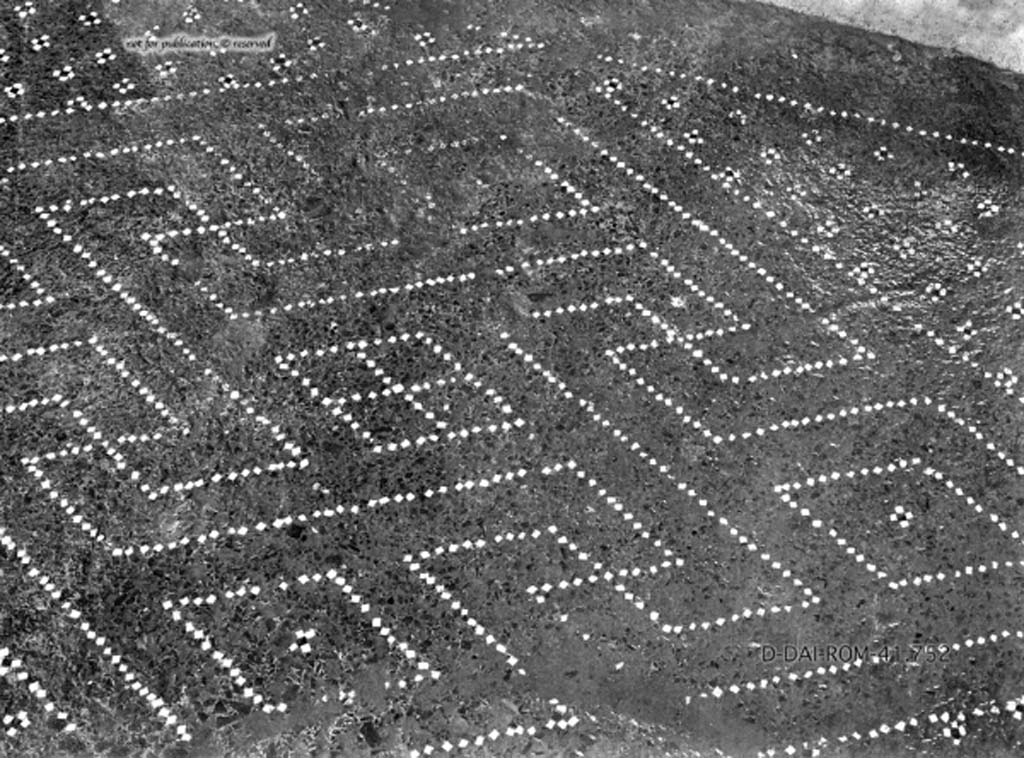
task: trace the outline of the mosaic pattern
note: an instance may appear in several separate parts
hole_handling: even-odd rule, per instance
[[[748,33],[768,12],[720,3],[669,11],[518,12],[465,3],[213,1],[150,3],[26,0],[1,13],[0,194],[8,225],[0,234],[0,425],[4,452],[0,526],[0,753],[7,755],[691,755],[695,756],[1016,755],[1024,716],[1020,347],[1019,97],[999,89],[1003,122],[967,82],[910,56],[899,73],[869,85],[874,58],[847,72],[830,57],[838,39],[762,30],[767,46],[749,48],[712,24],[717,8]],[[274,52],[140,55],[120,44],[131,36],[257,34],[277,31]],[[674,28],[710,35],[672,43]]]

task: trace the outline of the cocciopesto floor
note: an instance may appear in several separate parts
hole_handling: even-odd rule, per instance
[[[642,4],[437,1],[20,0],[0,13],[0,548],[0,754],[48,756],[648,755],[697,756],[1008,756],[1020,754],[1024,706],[1021,451],[1021,79],[985,64],[762,6],[719,0]],[[181,46],[230,37],[234,51],[200,53]],[[274,31],[272,51],[253,42]]]

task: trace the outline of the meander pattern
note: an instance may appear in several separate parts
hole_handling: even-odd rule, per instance
[[[671,53],[597,46],[563,63],[565,40],[470,23],[433,33],[400,19],[403,3],[180,2],[180,20],[197,33],[240,18],[281,29],[273,55],[145,56],[119,48],[131,3],[21,2],[5,15],[2,200],[10,225],[0,236],[0,412],[4,483],[0,538],[0,722],[4,755],[129,728],[183,756],[217,730],[245,721],[269,733],[312,717],[348,723],[359,744],[413,757],[548,745],[583,755],[607,724],[633,723],[656,754],[749,755],[887,755],[1019,748],[1024,700],[1019,422],[1023,399],[1012,347],[1024,309],[1011,287],[1023,246],[1011,233],[1021,148],[934,123],[807,98],[799,81],[770,87],[671,62]],[[974,312],[968,300],[988,280],[1002,297]],[[369,60],[359,77],[343,78],[357,53]]]

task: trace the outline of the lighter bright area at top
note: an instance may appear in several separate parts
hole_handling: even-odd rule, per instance
[[[1024,0],[756,0],[761,2],[839,21],[875,31],[895,35],[915,42],[955,49],[966,54],[992,62],[1001,67],[1024,73]]]

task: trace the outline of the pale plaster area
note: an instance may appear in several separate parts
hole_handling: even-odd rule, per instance
[[[823,17],[879,32],[895,35],[916,42],[955,50],[1015,71],[1024,72],[1024,0],[758,0],[763,3]]]

